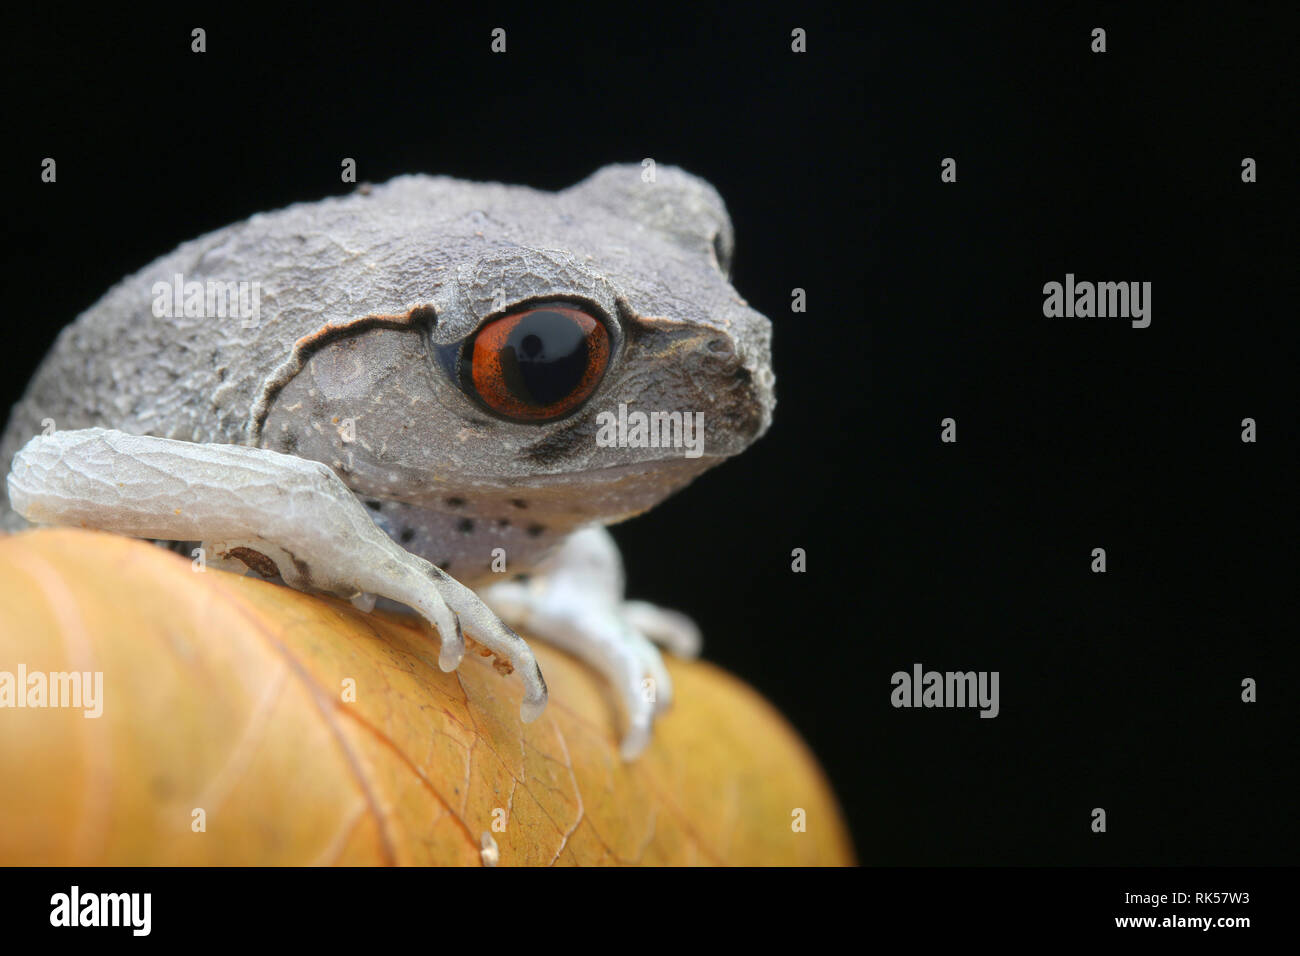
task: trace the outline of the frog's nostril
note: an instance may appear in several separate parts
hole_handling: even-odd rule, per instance
[[[721,357],[724,357],[732,353],[733,349],[729,339],[722,337],[716,337],[709,341],[707,347],[710,352]]]

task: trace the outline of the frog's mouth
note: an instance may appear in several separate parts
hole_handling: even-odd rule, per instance
[[[705,454],[695,457],[687,457],[679,455],[584,469],[568,473],[540,475],[524,480],[543,488],[559,480],[571,488],[576,484],[604,485],[609,484],[648,485],[661,486],[666,483],[686,482],[732,456],[726,455]]]
[[[601,468],[505,479],[496,484],[479,477],[461,491],[453,484],[440,484],[426,493],[406,499],[413,505],[439,510],[449,495],[472,502],[473,512],[483,515],[511,514],[545,524],[547,528],[572,527],[595,521],[607,523],[624,520],[644,512],[686,486],[698,475],[724,460],[724,456],[704,455],[697,458],[677,458],[622,464]]]
[[[675,458],[619,465],[558,475],[540,475],[522,482],[534,510],[577,523],[597,520],[606,523],[621,521],[643,513],[686,486],[703,472],[723,461],[726,456],[704,455],[697,458]],[[518,496],[521,487],[517,484],[510,493]]]

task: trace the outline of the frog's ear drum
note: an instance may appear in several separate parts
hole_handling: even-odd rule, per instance
[[[543,423],[560,419],[576,411],[596,389],[608,365],[611,351],[610,335],[603,320],[574,302],[531,302],[524,307],[484,323],[463,345],[460,354],[460,386],[476,401],[500,417],[519,422]]]

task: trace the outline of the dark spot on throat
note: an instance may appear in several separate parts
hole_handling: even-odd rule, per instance
[[[532,524],[527,529],[527,534],[531,537],[540,537],[546,530],[545,526],[538,524]]]
[[[464,534],[472,533],[474,529],[474,522],[468,518],[463,518],[458,523],[457,527],[458,531]]]
[[[465,506],[465,499],[453,496],[445,499],[445,503],[450,507],[457,508]]]
[[[513,506],[519,509],[527,509],[527,502],[522,499],[515,498],[511,502]]]
[[[406,527],[400,533],[400,539],[401,543],[406,544],[411,542],[415,536],[415,532],[413,528]]]

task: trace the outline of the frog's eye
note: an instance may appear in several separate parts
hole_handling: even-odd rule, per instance
[[[538,422],[560,418],[576,410],[595,390],[609,363],[610,336],[603,321],[571,302],[530,303],[526,308],[490,321],[479,329],[461,351],[461,383],[488,408],[505,417],[520,421]]]

